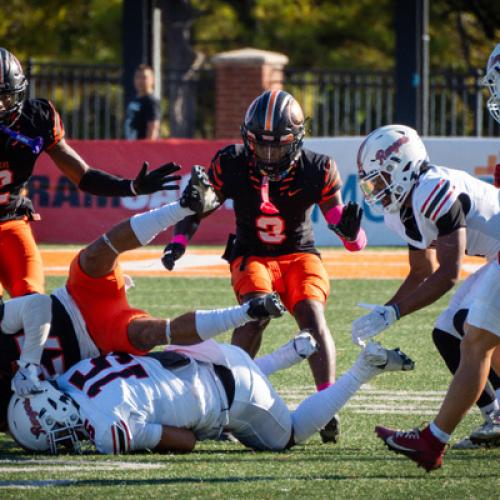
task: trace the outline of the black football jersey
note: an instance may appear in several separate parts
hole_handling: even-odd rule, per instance
[[[340,178],[335,163],[327,156],[303,148],[296,165],[283,181],[269,183],[269,199],[278,210],[279,214],[271,215],[263,213],[260,208],[262,202],[261,193],[261,176],[255,172],[252,161],[246,154],[243,145],[231,145],[217,152],[209,168],[209,177],[215,188],[223,194],[226,199],[232,199],[236,218],[236,242],[229,257],[230,261],[241,255],[270,256],[278,256],[297,252],[318,253],[315,247],[311,218],[311,214],[314,204],[320,204],[334,196],[341,186]]]
[[[29,146],[14,140],[0,130],[0,221],[23,218],[25,214],[22,211],[22,192],[32,174],[36,160],[41,152],[37,154],[33,153]],[[64,136],[64,128],[60,117],[51,102],[44,99],[31,99],[24,102],[21,116],[12,127],[14,131],[30,138],[41,137],[43,141],[42,151],[49,150],[57,144]]]
[[[62,373],[81,360],[80,350],[71,320],[62,304],[56,297],[52,296],[52,320],[48,338],[46,342],[42,357],[41,364],[45,377],[50,378]],[[6,334],[0,331],[0,432],[5,422],[8,404],[11,396],[11,380],[17,368],[16,362],[19,358],[24,336],[24,331],[13,334]],[[0,322],[3,317],[4,304],[0,308]]]

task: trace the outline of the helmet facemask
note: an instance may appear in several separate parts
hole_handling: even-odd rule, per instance
[[[43,382],[44,392],[25,398],[14,394],[11,399],[8,410],[8,420],[10,432],[16,441],[24,448],[31,451],[49,452],[56,455],[61,448],[68,452],[81,453],[80,437],[86,437],[86,433],[83,427],[77,404],[68,396],[57,389],[49,382]]]
[[[482,81],[482,84],[487,87],[491,95],[488,100],[486,105],[492,117],[500,124],[500,61],[497,63],[492,65],[488,72]]]
[[[390,213],[399,211],[410,191],[393,181],[392,176],[385,171],[375,170],[360,179],[360,187],[363,194],[368,205],[374,208],[379,213],[383,211]]]
[[[299,156],[303,138],[303,134],[299,137],[295,137],[292,133],[286,135],[277,137],[270,135],[263,134],[259,136],[247,130],[242,130],[243,135],[247,149],[251,154],[260,173],[269,177],[270,181],[279,181],[286,177],[294,165]]]

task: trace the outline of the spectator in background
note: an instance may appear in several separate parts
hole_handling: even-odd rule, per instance
[[[131,140],[141,139],[156,140],[159,138],[161,112],[159,99],[153,95],[154,85],[154,75],[153,70],[149,65],[141,64],[136,70],[134,78],[134,84],[137,94],[135,98],[128,104],[127,109],[125,123],[125,138]]]

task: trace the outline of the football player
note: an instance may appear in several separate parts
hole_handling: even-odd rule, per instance
[[[319,352],[309,359],[317,389],[322,390],[335,382],[335,346],[324,316],[324,308],[329,292],[329,279],[314,243],[311,216],[314,205],[318,204],[331,229],[337,234],[349,251],[360,251],[366,244],[366,236],[361,226],[362,209],[356,203],[342,204],[340,179],[335,162],[325,155],[315,153],[302,147],[305,131],[303,111],[297,101],[287,91],[265,91],[251,103],[246,113],[241,129],[243,145],[233,144],[219,151],[210,164],[209,177],[220,201],[232,199],[236,218],[236,235],[231,235],[224,256],[230,265],[233,289],[240,303],[265,293],[278,292],[287,309],[294,317],[300,329],[309,329],[320,346]],[[201,217],[195,214],[175,226],[175,236],[165,250],[163,264],[171,271],[176,261],[183,255],[187,244],[199,226]],[[241,347],[253,357],[258,351],[267,321],[252,322],[234,331],[232,343]],[[332,422],[331,429],[321,433],[324,441],[336,441],[336,422]]]
[[[145,163],[135,180],[123,179],[90,167],[85,162],[64,140],[64,126],[58,113],[51,102],[44,99],[25,99],[28,83],[18,59],[5,48],[0,48],[0,301],[2,292],[1,285],[14,297],[35,293],[44,293],[44,281],[41,257],[31,232],[30,221],[38,218],[29,199],[24,196],[25,187],[32,174],[37,159],[43,151],[50,156],[57,168],[83,191],[100,196],[132,196],[151,193],[165,189],[179,189],[175,184],[167,184],[179,178],[170,175],[180,168],[172,162],[148,173]]]
[[[1,412],[0,417],[4,417],[12,380],[12,390],[21,395],[37,393],[40,389],[40,372],[50,378],[62,372],[80,360],[115,351],[137,354],[145,354],[158,345],[196,343],[255,319],[266,319],[283,315],[284,309],[278,298],[272,294],[252,299],[241,306],[205,311],[189,312],[171,320],[152,317],[145,311],[133,308],[128,304],[126,293],[126,281],[117,260],[119,254],[148,243],[160,232],[190,214],[211,210],[216,199],[203,169],[195,166],[191,179],[180,200],[131,218],[119,224],[80,252],[71,264],[66,286],[56,289],[50,297],[38,294],[13,299],[0,306],[0,360]]]
[[[378,426],[375,431],[393,451],[406,455],[428,470],[440,467],[446,444],[451,434],[470,407],[477,401],[485,418],[497,419],[498,402],[493,389],[499,390],[500,363],[496,360],[490,370],[492,355],[500,340],[500,191],[462,171],[436,166],[430,163],[424,144],[414,130],[402,125],[388,125],[372,132],[363,142],[358,153],[359,183],[368,204],[383,208],[385,224],[409,244],[410,272],[393,297],[384,305],[365,305],[373,310],[352,323],[352,339],[358,344],[378,334],[403,317],[436,301],[457,283],[465,254],[485,256],[486,263],[464,281],[446,309],[437,319],[433,333],[433,340],[454,377],[444,402],[436,419],[426,429],[401,432]],[[436,255],[438,267],[433,266]]]
[[[43,383],[44,392],[28,398],[15,395],[10,401],[8,415],[10,432],[17,442],[28,450],[57,453],[60,446],[79,452],[80,439],[89,439],[99,453],[113,454],[150,450],[158,452],[191,452],[198,440],[217,439],[223,431],[228,431],[250,449],[274,451],[283,450],[304,442],[327,423],[362,385],[380,373],[413,369],[413,362],[398,350],[387,350],[378,344],[370,343],[360,354],[353,366],[332,386],[307,398],[291,413],[265,375],[248,354],[237,346],[220,344],[211,340],[199,345],[152,353],[143,357],[117,353],[80,362],[55,380],[55,386],[48,382]]]
[[[486,74],[483,79],[483,83],[488,89],[491,95],[487,102],[487,107],[492,117],[500,124],[500,44],[498,44],[492,52],[487,63]],[[495,186],[500,188],[500,164],[497,163],[494,174],[494,182]]]

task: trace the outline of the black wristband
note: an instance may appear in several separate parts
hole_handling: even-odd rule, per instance
[[[134,196],[131,187],[131,180],[121,178],[97,169],[88,169],[82,177],[79,183],[79,188],[83,191],[100,196],[120,196],[118,197]]]

